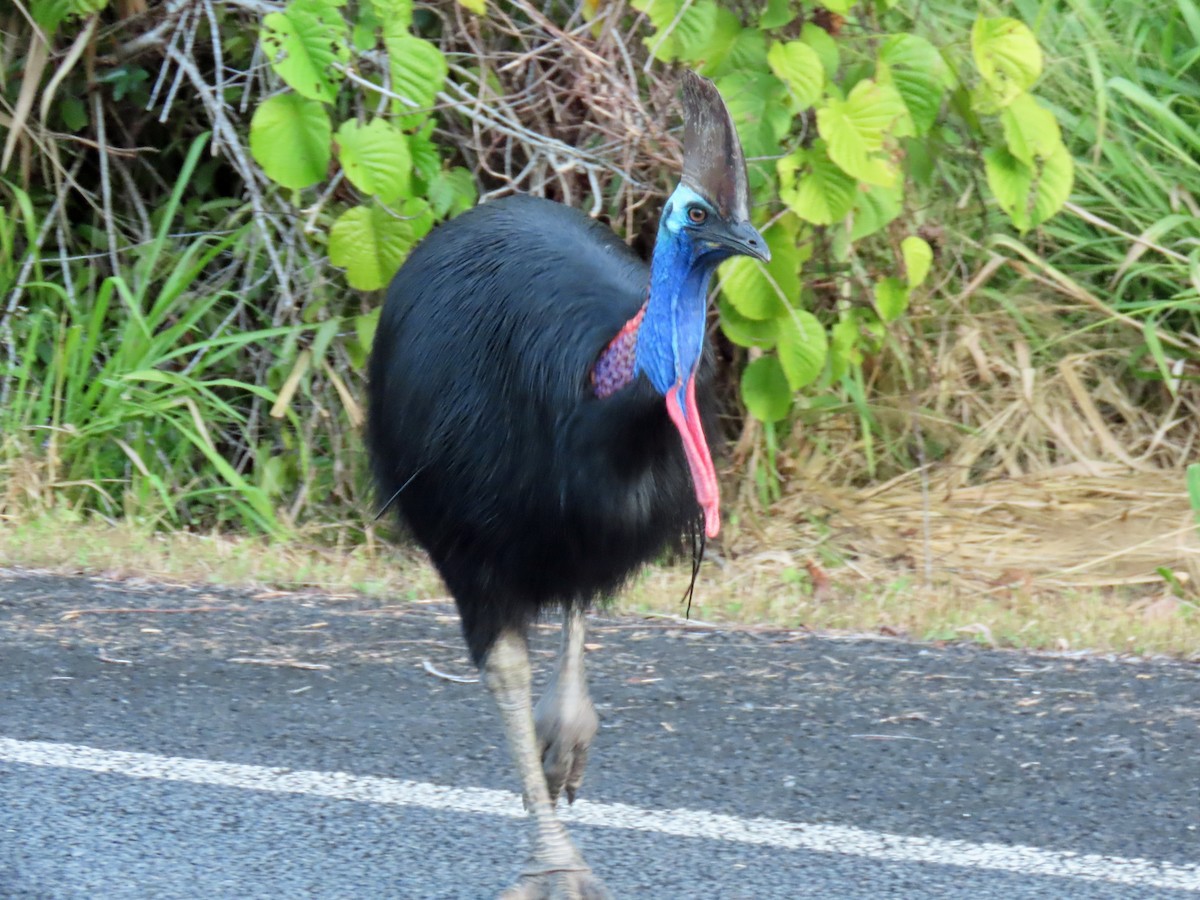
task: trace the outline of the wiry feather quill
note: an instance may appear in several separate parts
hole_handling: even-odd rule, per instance
[[[685,125],[682,182],[714,204],[722,217],[735,222],[749,220],[748,187],[746,165],[738,136],[730,114],[714,84],[688,69],[683,77],[683,101]]]

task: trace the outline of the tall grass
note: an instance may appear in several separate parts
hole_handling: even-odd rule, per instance
[[[206,142],[195,140],[159,217],[155,237],[126,267],[92,285],[84,268],[71,273],[76,283],[42,277],[20,285],[26,306],[8,324],[17,354],[3,377],[9,398],[0,415],[0,462],[7,490],[0,494],[0,513],[31,505],[96,510],[108,516],[148,517],[176,527],[186,524],[231,524],[273,534],[283,529],[260,461],[254,435],[247,430],[251,406],[277,402],[275,391],[237,376],[244,368],[240,356],[261,345],[293,346],[306,325],[240,331],[230,326],[244,299],[212,274],[242,246],[247,226],[179,241],[170,234]],[[37,227],[28,198],[13,188],[15,203],[29,230]],[[0,232],[0,242],[15,245],[11,226]]]
[[[1140,357],[1129,361],[1142,377],[1160,378],[1173,390],[1179,378],[1195,379],[1200,319],[1200,5],[1193,0],[1147,3],[1072,1],[1015,4],[1038,29],[1041,41],[1054,49],[1043,92],[1055,106],[1076,156],[1077,175],[1072,207],[1045,225],[1042,248],[1045,262],[1064,274],[1145,332]]]

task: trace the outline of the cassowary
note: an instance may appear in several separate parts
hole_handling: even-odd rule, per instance
[[[702,421],[707,395],[695,385],[705,340],[707,287],[718,264],[737,253],[768,260],[767,243],[749,222],[746,167],[732,121],[713,83],[688,72],[683,84],[685,122],[683,179],[664,207],[649,268],[605,227],[569,207],[521,195],[486,203],[437,228],[416,247],[389,286],[370,360],[367,438],[381,499],[394,504],[419,543],[428,551],[456,602],[470,653],[498,705],[535,829],[531,856],[509,897],[607,897],[554,813],[560,792],[573,801],[598,723],[584,675],[584,611],[702,520],[708,537],[719,531],[718,485]],[[561,656],[545,695],[533,710],[526,635],[529,624],[551,606],[565,609]]]

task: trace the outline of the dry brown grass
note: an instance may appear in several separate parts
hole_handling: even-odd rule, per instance
[[[1167,473],[1132,473],[1110,469],[1101,476],[1068,472],[960,488],[941,475],[922,485],[919,472],[870,488],[808,488],[754,528],[734,522],[703,568],[691,614],[694,619],[730,624],[878,634],[928,640],[968,640],[994,646],[1170,655],[1200,660],[1200,611],[1193,588],[1200,576],[1200,538],[1178,479]],[[318,546],[302,540],[284,543],[215,535],[156,534],[133,524],[84,524],[59,516],[12,525],[0,533],[0,564],[172,581],[317,588],[335,593],[354,590],[395,599],[440,596],[445,590],[421,554],[374,545]],[[687,572],[682,565],[649,568],[617,601],[618,610],[680,617]]]

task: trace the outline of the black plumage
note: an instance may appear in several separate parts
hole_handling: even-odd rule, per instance
[[[567,206],[519,195],[482,205],[439,227],[414,250],[389,287],[370,363],[368,439],[381,499],[393,501],[419,543],[427,549],[458,604],[470,653],[479,664],[500,631],[523,628],[548,605],[585,603],[612,592],[634,571],[696,525],[698,509],[679,435],[670,422],[662,399],[643,375],[610,397],[597,398],[590,377],[599,355],[646,300],[650,270],[609,229]],[[701,388],[701,410],[711,409],[706,392]]]

